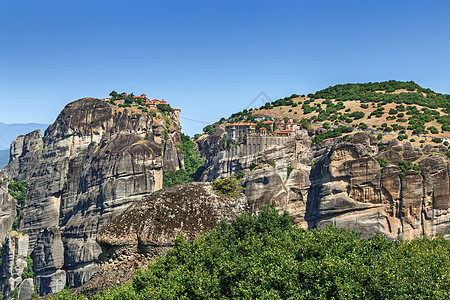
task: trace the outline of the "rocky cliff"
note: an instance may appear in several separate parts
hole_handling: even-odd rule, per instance
[[[29,237],[28,252],[34,260],[35,282],[41,295],[58,291],[65,286],[76,287],[86,282],[95,273],[101,248],[96,241],[96,236],[100,227],[145,195],[162,188],[162,173],[164,169],[177,170],[182,164],[182,159],[176,146],[180,143],[180,126],[175,114],[158,112],[155,117],[134,107],[127,108],[114,106],[103,100],[87,98],[73,102],[67,105],[53,124],[48,127],[43,138],[38,131],[16,139],[11,146],[11,161],[4,171],[12,180],[28,180],[28,193],[19,222],[19,229]]]
[[[1,256],[2,260],[2,267],[0,270],[0,279],[1,291],[5,299],[9,298],[14,290],[23,295],[21,299],[25,299],[24,294],[31,295],[34,291],[33,285],[30,293],[29,289],[29,285],[31,278],[23,280],[22,276],[27,265],[28,244],[28,236],[15,231],[12,231],[7,233],[6,237],[2,246]]]
[[[341,138],[328,139],[317,145],[312,145],[305,133],[301,133],[289,142],[281,145],[276,145],[255,153],[233,151],[220,149],[220,137],[224,138],[223,133],[216,130],[216,134],[203,136],[199,141],[199,149],[205,154],[205,145],[216,146],[205,157],[207,161],[206,170],[201,179],[206,181],[237,174],[241,171],[244,176],[242,181],[251,211],[257,211],[261,205],[274,202],[280,210],[286,210],[294,216],[296,222],[305,228],[324,228],[328,223],[362,232],[363,237],[371,237],[375,234],[380,233],[396,239],[409,239],[417,236],[443,234],[446,239],[450,239],[450,192],[449,159],[443,153],[449,150],[443,146],[412,146],[410,142],[400,143],[397,139],[377,140],[372,134],[358,133]],[[316,135],[316,131],[310,131],[309,135]]]
[[[350,228],[362,232],[364,237],[370,237],[378,233],[397,239],[409,239],[417,236],[442,234],[446,239],[450,239],[450,190],[449,159],[435,148],[413,148],[408,141],[402,144],[395,142],[390,144],[394,150],[383,151],[373,156],[367,148],[359,144],[343,143],[333,146],[312,168],[310,177],[311,185],[308,195],[306,218],[310,227],[323,227],[330,223],[340,227]],[[383,158],[389,162],[382,167],[377,160]],[[414,168],[410,169],[404,167],[412,164]]]
[[[8,181],[0,177],[0,240],[3,241],[7,233],[11,228],[15,219],[17,214],[16,209],[17,201],[12,197],[8,193]],[[2,175],[0,172],[0,176]]]

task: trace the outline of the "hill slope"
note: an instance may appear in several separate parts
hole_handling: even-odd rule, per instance
[[[421,87],[413,82],[388,81],[377,83],[353,84],[336,85],[306,96],[295,95],[274,101],[254,110],[247,112],[254,117],[263,116],[280,118],[285,117],[291,117],[295,119],[306,119],[312,123],[322,123],[326,122],[336,125],[343,125],[355,127],[366,130],[390,133],[412,135],[417,139],[438,137],[443,138],[450,138],[450,95],[442,94]]]

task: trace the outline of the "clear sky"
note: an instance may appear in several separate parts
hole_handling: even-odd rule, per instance
[[[412,80],[425,87],[444,93],[450,93],[450,1],[417,0],[337,1],[229,1],[169,1],[24,0],[18,1],[0,0],[0,122],[8,123],[21,122],[52,123],[66,104],[82,97],[106,97],[111,91],[145,93],[152,98],[166,99],[174,108],[181,108],[183,131],[190,135],[201,131],[205,124],[188,119],[211,123],[246,107],[262,92],[274,100],[296,93],[305,94],[339,83],[396,80]],[[255,106],[263,104],[258,100]]]

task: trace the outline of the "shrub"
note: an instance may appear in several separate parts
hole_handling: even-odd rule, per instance
[[[217,179],[212,182],[212,185],[213,189],[216,193],[218,195],[231,198],[238,198],[240,194],[240,192],[243,188],[239,185],[239,180],[237,179],[232,175],[231,176],[223,179]]]
[[[186,135],[182,133],[181,136],[181,141],[182,143],[180,148],[183,154],[184,164],[184,169],[180,169],[175,171],[164,172],[163,181],[164,187],[170,187],[179,184],[195,181],[199,179],[204,170],[204,160],[196,151],[196,146],[194,142]]]
[[[203,132],[211,135],[214,131],[217,126],[217,124],[213,124],[211,125],[207,125],[207,126],[203,128]]]
[[[276,165],[275,161],[273,159],[269,159],[265,161],[265,163],[273,167],[277,166]]]
[[[159,110],[164,113],[169,113],[173,112],[173,109],[169,106],[171,105],[165,104],[158,104],[157,106],[158,110]]]
[[[398,165],[400,169],[400,175],[399,173],[400,178],[403,178],[405,174],[405,172],[409,170],[420,171],[420,169],[417,165],[412,163],[413,162],[407,161],[400,161],[398,164]]]
[[[263,207],[258,215],[248,213],[237,217],[229,222],[223,221],[214,229],[191,241],[181,236],[174,241],[174,248],[164,257],[158,258],[149,264],[148,268],[137,272],[131,284],[126,284],[96,296],[96,300],[105,299],[428,299],[447,299],[450,288],[450,242],[441,237],[431,238],[419,238],[408,241],[393,241],[381,235],[376,235],[371,239],[362,239],[360,235],[352,231],[329,226],[320,230],[305,230],[293,225],[292,217],[285,212],[281,214],[274,208]]]
[[[439,130],[434,126],[430,126],[432,127],[426,128],[433,134],[439,134]]]
[[[383,168],[388,164],[391,164],[391,162],[385,158],[379,158],[381,159],[377,159],[377,161],[382,169]]]
[[[33,266],[33,261],[29,254],[27,256],[26,261],[27,265],[24,269],[22,275],[22,279],[24,280],[29,278],[33,278],[34,277]]]
[[[292,166],[288,166],[287,169],[287,176],[288,178],[294,169]]]

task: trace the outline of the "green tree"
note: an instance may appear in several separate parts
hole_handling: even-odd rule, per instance
[[[240,191],[243,189],[239,184],[239,180],[237,179],[232,175],[228,177],[221,179],[217,179],[212,182],[212,185],[213,189],[218,195],[227,197],[236,198],[240,195]]]
[[[320,230],[305,230],[293,225],[293,219],[285,212],[281,214],[273,207],[263,207],[257,215],[245,214],[237,217],[230,222],[223,221],[214,229],[189,242],[182,235],[175,240],[173,250],[152,262],[147,269],[137,272],[132,282],[95,296],[95,300],[106,299],[448,299],[450,292],[450,242],[441,237],[431,238],[420,238],[409,241],[392,241],[378,234],[371,239],[361,239],[360,235],[352,231],[329,226]]]
[[[198,181],[200,177],[204,170],[204,159],[197,153],[196,146],[195,142],[190,139],[190,137],[182,133],[181,136],[181,150],[183,154],[184,164],[184,168],[179,170],[175,171],[164,172],[163,181],[164,187],[169,187],[180,184],[194,181]]]

